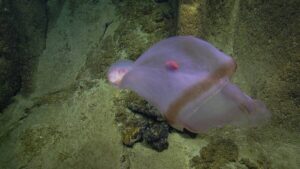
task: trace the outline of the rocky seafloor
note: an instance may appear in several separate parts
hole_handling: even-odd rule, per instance
[[[0,0],[0,146],[0,168],[9,169],[96,168],[145,169],[149,168],[174,169],[211,169],[226,168],[249,169],[272,168],[277,169],[288,168],[295,169],[299,167],[300,141],[299,135],[300,109],[299,94],[300,60],[299,51],[300,35],[299,31],[300,15],[297,8],[300,4],[298,0],[268,2],[259,0],[230,0],[226,1],[210,0],[157,1],[149,0],[80,0],[16,1]],[[228,127],[215,129],[203,134],[196,134],[185,131],[181,132],[170,127],[153,107],[133,93],[126,90],[118,90],[107,83],[106,76],[108,67],[118,59],[136,59],[149,47],[160,40],[173,35],[192,35],[200,37],[210,42],[236,60],[239,68],[231,80],[250,96],[263,101],[272,113],[272,118],[267,125],[249,129]]]

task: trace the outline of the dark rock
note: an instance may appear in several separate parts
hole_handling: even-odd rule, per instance
[[[185,129],[183,129],[183,134],[186,135],[191,138],[196,138],[198,134]]]
[[[146,142],[149,145],[154,149],[160,152],[168,148],[168,143],[167,139],[169,134],[169,127],[166,123],[162,122],[160,123],[149,124],[144,130],[143,133],[143,138]]]
[[[17,0],[8,2],[13,15],[13,23],[16,27],[16,31],[18,37],[17,42],[18,47],[16,51],[19,58],[18,66],[21,79],[21,83],[22,87],[20,92],[25,95],[27,95],[32,92],[34,87],[32,79],[32,75],[35,70],[37,62],[37,58],[41,55],[46,45],[46,41],[48,28],[48,23],[49,19],[48,16],[48,12],[47,1],[42,0],[40,1],[29,1]]]
[[[0,4],[0,77],[0,113],[11,101],[13,96],[15,96],[21,90],[23,94],[31,92],[32,82],[31,77],[36,58],[40,55],[44,48],[47,29],[47,22],[48,22],[46,1],[22,1],[20,0],[14,1],[2,0]]]
[[[160,152],[168,148],[168,137],[170,129],[167,123],[163,121],[163,120],[157,109],[156,109],[144,100],[142,99],[134,93],[131,92],[115,100],[116,104],[122,102],[123,104],[119,108],[116,114],[116,121],[120,124],[122,132],[122,140],[123,144],[131,148],[135,143],[144,140],[145,144],[150,146],[153,149]],[[124,110],[125,107],[132,111],[132,113],[129,113]]]
[[[161,114],[159,112],[156,108],[140,97],[136,94],[132,92],[128,94],[125,100],[126,100],[125,106],[130,110],[135,113],[141,114],[141,115],[149,117],[152,119],[161,120],[162,118]]]
[[[161,139],[155,142],[153,142],[150,144],[148,143],[151,147],[159,152],[163,151],[163,150],[167,149],[169,144],[168,145],[168,141],[165,137],[164,139]]]
[[[168,0],[155,0],[156,3],[161,3],[168,2]]]
[[[17,43],[18,39],[17,34],[15,27],[13,23],[13,19],[12,14],[8,11],[4,10],[3,12],[1,9],[0,14],[0,69],[0,113],[10,102],[12,97],[20,90],[21,86],[21,81],[19,61],[20,59],[16,53],[17,49]],[[6,7],[4,8],[9,10]]]

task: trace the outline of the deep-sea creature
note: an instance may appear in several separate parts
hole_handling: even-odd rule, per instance
[[[236,86],[229,81],[230,76],[235,72],[236,65],[233,59],[203,40],[190,36],[178,36],[163,40],[155,44],[137,59],[135,62],[124,60],[119,61],[111,66],[108,72],[108,79],[115,86],[132,90],[155,106],[167,120],[171,126],[180,130],[187,129],[190,131],[198,133],[204,132],[211,128],[221,127],[228,124],[240,126],[254,126],[266,120],[270,117],[270,113],[260,101],[254,100],[245,94]]]

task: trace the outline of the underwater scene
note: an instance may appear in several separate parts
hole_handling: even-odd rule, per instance
[[[97,0],[0,0],[0,169],[300,169],[300,0]]]

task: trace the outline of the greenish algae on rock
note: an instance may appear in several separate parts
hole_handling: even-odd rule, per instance
[[[191,162],[191,167],[197,169],[216,169],[223,168],[230,164],[234,164],[234,166],[239,166],[243,168],[251,168],[253,169],[258,167],[254,165],[256,164],[251,163],[249,159],[243,159],[239,162],[238,163],[239,155],[239,151],[238,147],[234,142],[233,140],[229,139],[220,138],[216,137],[218,138],[213,138],[207,146],[203,147],[200,151],[200,155],[198,155],[192,158],[190,164]]]

